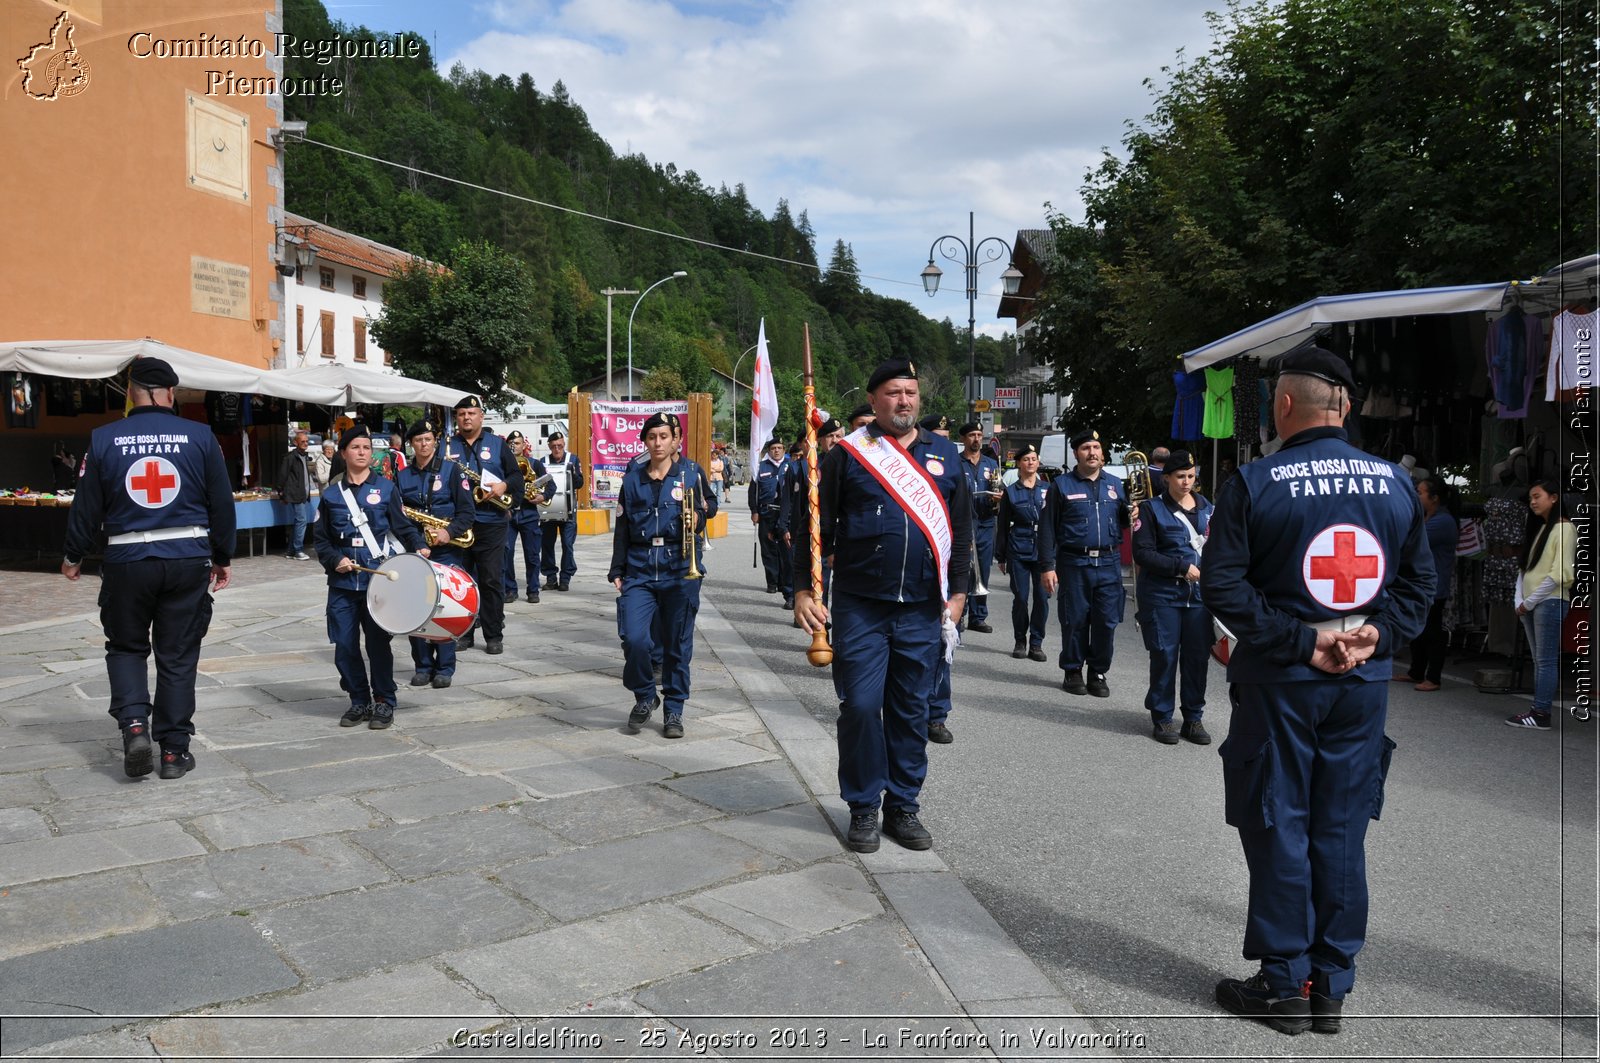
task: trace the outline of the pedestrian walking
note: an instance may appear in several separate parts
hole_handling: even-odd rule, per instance
[[[1014,639],[1013,658],[1046,661],[1043,648],[1050,596],[1044,585],[1040,546],[1040,528],[1046,519],[1045,510],[1048,487],[1039,474],[1039,450],[1031,443],[1021,447],[1016,460],[1019,477],[1004,489],[997,517],[995,558],[1003,575],[1007,574],[1013,598],[1012,617]]]
[[[289,558],[295,560],[310,560],[309,555],[304,552],[306,528],[314,521],[320,489],[315,473],[315,467],[309,449],[309,433],[298,430],[294,435],[293,444],[281,464],[277,480],[281,496],[292,515],[293,529],[287,552]]]

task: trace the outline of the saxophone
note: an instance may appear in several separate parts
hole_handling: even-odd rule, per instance
[[[458,465],[466,479],[473,485],[475,502],[480,503],[489,502],[505,510],[510,510],[514,504],[514,499],[504,494],[496,496],[483,486],[480,475],[464,464]]]
[[[536,502],[536,496],[540,495],[542,488],[547,487],[553,482],[553,478],[548,475],[535,478],[532,468],[525,455],[518,455],[517,460],[524,477],[524,501],[528,503],[534,503],[539,506],[549,506],[553,500],[548,498]]]
[[[446,528],[451,523],[448,519],[431,514],[421,510],[403,506],[402,508],[405,516],[420,527],[429,528]],[[475,537],[473,529],[469,527],[466,531],[459,536],[448,540],[450,545],[463,549],[469,548],[473,545]]]

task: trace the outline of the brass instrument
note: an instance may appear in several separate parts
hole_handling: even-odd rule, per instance
[[[402,506],[404,515],[414,523],[423,528],[447,528],[452,521],[414,508]],[[469,527],[462,535],[448,540],[450,545],[463,549],[471,548],[476,538],[473,529]]]
[[[1133,451],[1127,454],[1124,461],[1127,471],[1126,489],[1129,503],[1135,505],[1153,498],[1153,489],[1147,456],[1143,452]]]
[[[682,538],[682,548],[689,558],[689,570],[684,578],[688,580],[699,580],[704,577],[697,563],[697,526],[699,513],[694,488],[685,476],[683,483],[684,493],[682,516],[683,533]]]
[[[525,500],[529,502],[535,502],[535,496],[539,495],[542,499],[535,503],[542,507],[548,507],[553,503],[553,498],[544,494],[545,490],[553,484],[553,476],[546,474],[533,480],[525,482]]]
[[[488,488],[483,486],[481,476],[465,464],[460,464],[461,471],[467,480],[474,486],[474,500],[479,503],[488,502],[508,511],[514,507],[514,500],[506,494],[493,495]]]

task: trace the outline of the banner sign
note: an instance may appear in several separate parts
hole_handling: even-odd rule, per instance
[[[1021,401],[1021,387],[996,387],[994,390],[993,409],[1000,410],[1013,410],[1020,409]]]
[[[592,479],[589,486],[592,505],[612,509],[617,503],[623,476],[629,464],[638,456],[646,453],[645,445],[639,439],[639,433],[645,421],[654,413],[674,413],[686,420],[688,409],[687,400],[655,402],[609,402],[595,401],[591,403]]]

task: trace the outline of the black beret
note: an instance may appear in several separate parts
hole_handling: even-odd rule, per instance
[[[440,427],[429,420],[423,419],[412,425],[406,433],[406,439],[409,441],[422,434],[431,434],[436,436],[440,435]]]
[[[957,435],[964,436],[970,432],[977,431],[982,431],[982,427],[979,423],[969,422],[960,426],[957,431]]]
[[[483,404],[477,395],[467,395],[458,401],[454,408],[455,410],[468,409],[484,409]]]
[[[130,382],[146,389],[177,387],[179,380],[178,376],[169,363],[162,359],[151,357],[141,357],[134,361],[130,370]]]
[[[785,445],[781,438],[774,436],[766,441],[762,448],[764,450],[768,450],[775,446],[784,447]]]
[[[919,424],[922,429],[929,431],[948,431],[950,426],[948,417],[938,414],[931,414],[921,419]]]
[[[851,411],[848,418],[848,422],[853,422],[862,417],[874,418],[874,412],[870,404],[862,404]]]
[[[1100,437],[1096,429],[1083,429],[1071,436],[1070,443],[1071,448],[1075,451],[1078,447],[1087,442],[1100,442]]]
[[[517,430],[512,430],[505,438],[507,443],[517,440],[523,439],[525,438],[524,434]]]
[[[824,436],[840,431],[842,427],[838,421],[830,417],[824,423],[818,430],[818,436]]]
[[[546,438],[546,442],[553,442],[553,441],[566,438],[565,437],[564,433],[559,430],[557,430],[550,433]]]
[[[1038,456],[1040,452],[1036,445],[1031,443],[1023,445],[1017,452],[1016,455],[1017,460],[1029,455]]]
[[[1197,464],[1190,453],[1184,450],[1173,450],[1165,462],[1163,471],[1168,474],[1184,471],[1195,468]]]
[[[1313,347],[1287,353],[1278,360],[1278,375],[1309,375],[1349,390],[1354,388],[1354,380],[1350,364],[1336,354],[1321,348]]]
[[[354,440],[365,438],[370,440],[370,432],[364,423],[357,423],[343,432],[339,441],[339,449],[343,452]]]
[[[866,389],[870,392],[875,391],[880,385],[890,380],[902,378],[917,379],[917,373],[913,364],[909,360],[893,359],[883,363],[873,372],[868,381]]]
[[[653,414],[644,422],[639,434],[639,438],[642,442],[646,435],[653,429],[659,427],[668,427],[675,435],[679,430],[679,419],[676,414],[658,412]]]

